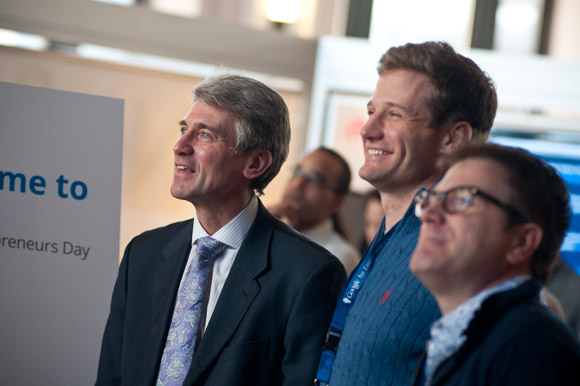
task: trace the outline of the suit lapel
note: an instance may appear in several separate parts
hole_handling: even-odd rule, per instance
[[[187,377],[184,384],[191,385],[213,364],[230,340],[247,311],[260,290],[256,277],[268,267],[268,253],[271,235],[273,230],[272,219],[261,203],[257,216],[238,252],[210,321],[194,357]]]
[[[181,277],[188,258],[191,247],[191,240],[193,221],[189,221],[165,246],[162,246],[162,258],[159,260],[152,283],[151,302],[150,344],[149,367],[157,371],[166,342],[167,333],[171,320],[176,296],[180,282]]]

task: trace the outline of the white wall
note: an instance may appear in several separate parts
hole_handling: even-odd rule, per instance
[[[580,46],[579,42],[580,32],[580,1],[576,0],[555,0],[554,4],[552,28],[549,40],[549,55],[560,59],[580,62]]]

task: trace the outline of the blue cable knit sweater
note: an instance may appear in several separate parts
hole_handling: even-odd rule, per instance
[[[361,289],[349,313],[333,366],[329,385],[334,386],[347,386],[388,385],[407,386],[411,384],[415,369],[428,339],[431,324],[441,316],[434,298],[409,270],[409,260],[417,242],[421,222],[414,216],[412,205],[401,220],[384,236],[384,223],[372,244],[380,244],[383,237],[389,238],[379,251],[367,280]]]

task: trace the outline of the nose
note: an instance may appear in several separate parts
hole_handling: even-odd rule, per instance
[[[302,189],[301,190],[305,188],[307,184],[307,180],[304,174],[301,174],[297,175],[292,175],[288,183],[291,188],[295,190],[300,189]]]
[[[421,222],[436,223],[443,223],[445,214],[442,205],[442,201],[437,199],[433,199],[422,208],[421,214],[419,218]]]
[[[188,134],[187,132],[180,136],[176,142],[173,147],[173,151],[175,155],[189,155],[193,153],[193,147],[189,138],[188,139]]]
[[[375,114],[370,115],[365,123],[360,130],[360,134],[363,140],[372,139],[379,139],[383,136],[381,121],[378,117],[378,114],[374,113]]]

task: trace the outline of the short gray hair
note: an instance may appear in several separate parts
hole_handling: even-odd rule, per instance
[[[223,74],[207,78],[193,90],[194,101],[202,100],[207,104],[217,106],[230,112],[236,116],[236,152],[241,154],[251,150],[268,150],[272,156],[272,165],[261,175],[252,181],[252,188],[259,194],[263,194],[263,190],[277,174],[288,156],[291,131],[290,126],[288,109],[282,97],[275,91],[261,82],[244,76],[229,74]]]

